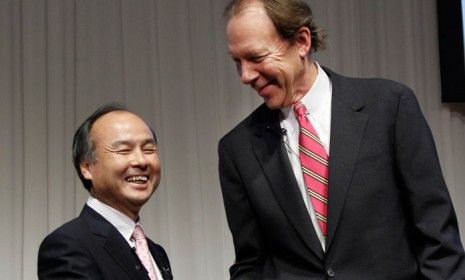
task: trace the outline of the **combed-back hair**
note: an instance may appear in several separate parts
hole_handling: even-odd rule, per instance
[[[298,31],[301,27],[305,26],[309,28],[311,35],[311,48],[313,52],[327,48],[326,47],[326,38],[327,36],[323,28],[321,27],[315,22],[311,8],[306,2],[299,0],[231,0],[225,9],[224,14],[228,19],[239,14],[250,4],[254,2],[262,2],[266,12],[272,21],[279,35],[284,39],[292,43],[294,43],[297,38]]]

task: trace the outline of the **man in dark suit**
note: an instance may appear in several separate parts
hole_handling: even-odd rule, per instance
[[[45,238],[40,247],[38,257],[38,274],[40,279],[173,279],[168,258],[163,248],[145,237],[139,218],[139,210],[149,199],[158,186],[160,179],[160,166],[155,133],[140,117],[118,105],[110,104],[101,107],[82,123],[75,134],[73,144],[73,159],[76,170],[90,196],[79,217],[61,226]]]
[[[324,47],[324,33],[315,23],[310,9],[306,3],[296,0],[235,0],[226,7],[228,48],[242,82],[250,86],[264,99],[264,103],[219,141],[219,173],[226,213],[236,252],[235,262],[230,269],[231,279],[378,279],[465,279],[465,260],[454,210],[441,171],[431,132],[410,89],[398,83],[381,79],[359,79],[343,77],[313,61],[311,53]]]

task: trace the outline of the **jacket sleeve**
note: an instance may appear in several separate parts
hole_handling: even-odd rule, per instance
[[[464,253],[459,234],[457,221],[451,200],[441,170],[432,134],[420,109],[418,102],[410,89],[402,86],[397,111],[394,130],[395,136],[395,153],[399,176],[402,184],[407,212],[409,213],[415,230],[414,234],[416,242],[415,246],[420,279],[465,279],[465,268]]]
[[[247,195],[247,192],[242,180],[241,175],[237,167],[237,163],[233,159],[233,153],[227,150],[225,142],[221,140],[218,147],[219,159],[219,176],[228,223],[233,239],[236,257],[235,262],[230,269],[231,279],[262,279],[263,260],[265,253],[261,234],[254,214]]]
[[[98,268],[90,255],[83,246],[80,246],[73,236],[59,231],[55,231],[44,239],[44,240],[40,246],[38,254],[38,276],[40,280],[53,279],[102,279]]]

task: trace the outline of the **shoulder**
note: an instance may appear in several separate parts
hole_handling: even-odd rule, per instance
[[[80,254],[87,252],[81,241],[85,239],[86,226],[82,219],[78,217],[64,224],[53,231],[44,238],[40,245],[38,253],[39,263],[39,268],[47,265],[57,258],[66,255],[76,255],[76,252],[82,252]]]
[[[407,86],[399,82],[393,80],[381,78],[360,78],[344,76],[336,73],[329,69],[330,68],[322,67],[327,74],[332,82],[333,88],[336,92],[343,90],[353,90],[364,97],[372,97],[392,99],[394,100],[400,98],[415,98],[412,90]]]
[[[78,248],[81,241],[86,239],[82,237],[88,235],[85,233],[89,232],[88,228],[84,221],[79,216],[59,227],[46,236],[42,242],[39,248],[39,253],[48,249],[49,248],[55,248],[58,246],[68,246],[74,243]]]
[[[91,232],[86,224],[80,216],[64,224],[49,234],[42,242],[39,248],[38,255],[38,274],[40,279],[62,279],[66,278],[81,279],[101,279],[100,272],[97,263],[93,257],[92,251],[95,247]]]
[[[86,247],[91,247],[101,239],[95,241],[97,234],[94,233],[99,230],[101,235],[108,235],[108,231],[111,226],[106,220],[88,206],[85,205],[79,216],[65,223],[53,231],[45,237],[40,246],[39,251],[40,252],[49,248],[64,247],[70,248],[75,247],[80,250]]]
[[[85,223],[80,216],[65,223],[51,232],[46,238],[52,238],[56,236],[67,235],[76,235],[76,231],[81,231],[87,227]]]
[[[414,93],[409,87],[401,83],[392,80],[380,78],[356,78],[343,76],[336,73],[327,68],[323,68],[328,75],[331,81],[333,89],[333,100],[338,101],[353,108],[363,108],[367,111],[386,110],[396,110],[401,103],[417,106],[418,102]]]

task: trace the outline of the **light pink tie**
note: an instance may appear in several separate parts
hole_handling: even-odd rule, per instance
[[[327,153],[323,146],[321,141],[307,116],[307,112],[306,107],[300,102],[294,103],[294,108],[300,128],[299,135],[299,154],[305,183],[321,229],[323,236],[326,237],[327,231],[328,199],[328,176],[329,166],[328,162],[329,158]]]
[[[152,262],[150,253],[148,247],[147,241],[144,233],[143,230],[140,225],[136,224],[132,237],[135,242],[136,249],[136,253],[137,255],[148,272],[149,276],[151,280],[157,280],[157,275],[156,277],[155,269]]]

